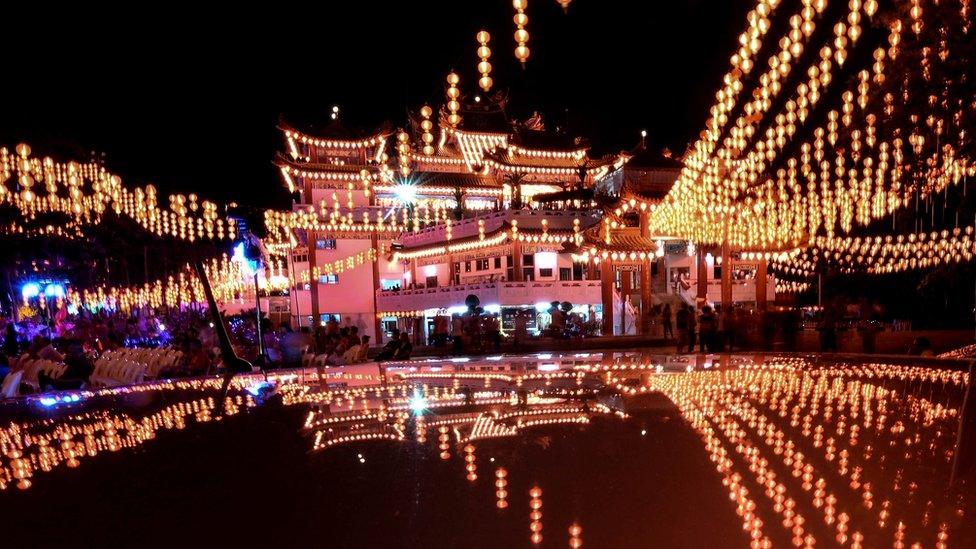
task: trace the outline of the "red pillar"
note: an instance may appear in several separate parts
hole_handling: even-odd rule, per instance
[[[613,261],[608,259],[601,262],[601,290],[603,311],[602,324],[602,332],[604,336],[613,335],[613,269]]]
[[[701,300],[707,300],[708,279],[707,266],[705,259],[704,250],[699,249],[696,256],[697,268],[697,297]]]
[[[632,292],[632,283],[633,271],[621,271],[621,286],[620,295],[622,308],[620,314],[621,316],[622,334],[625,333],[626,327],[625,323],[626,317],[626,303],[630,300],[630,296]],[[639,324],[640,319],[634,319]]]
[[[756,301],[758,310],[766,310],[767,306],[767,263],[766,259],[759,259],[755,280],[756,288]]]
[[[724,243],[721,250],[722,263],[721,278],[721,298],[723,310],[726,310],[732,306],[732,266],[729,245]]]
[[[513,272],[513,280],[517,282],[523,281],[523,258],[521,242],[517,240],[512,243],[512,255],[514,263]]]
[[[314,277],[313,273],[317,265],[317,250],[315,244],[317,234],[313,231],[308,231],[307,236],[309,267],[309,277],[311,309],[312,322],[311,327],[313,331],[317,330],[320,325],[319,283],[318,277]]]
[[[376,313],[378,312],[377,293],[380,288],[379,263],[381,260],[381,256],[378,242],[378,238],[375,232],[371,236],[371,246],[375,251],[376,255],[374,261],[372,261],[373,293],[373,298],[374,304],[373,308],[374,326],[374,344],[378,344],[382,343],[382,332],[380,319]]]
[[[649,332],[650,324],[650,312],[652,305],[651,270],[651,264],[655,257],[651,255],[640,265],[640,292],[641,298],[640,317],[637,323],[637,334],[645,334]],[[649,212],[645,211],[641,211],[639,215],[639,226],[641,238],[650,239],[649,220]]]

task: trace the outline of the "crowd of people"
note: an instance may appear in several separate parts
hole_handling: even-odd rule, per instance
[[[41,373],[38,380],[41,388],[75,388],[85,385],[94,368],[94,360],[106,352],[123,347],[148,347],[167,346],[181,351],[179,361],[165,367],[159,375],[171,377],[208,375],[219,371],[221,359],[217,335],[207,310],[194,308],[135,311],[131,313],[82,311],[78,314],[44,321],[28,320],[15,321],[1,316],[0,381],[32,359],[65,364],[64,374],[53,380]],[[678,352],[726,352],[749,349],[797,351],[804,318],[796,308],[754,311],[737,305],[730,307],[666,303],[653,311],[659,316],[664,338],[675,342]],[[286,321],[276,326],[266,317],[258,324],[252,311],[227,317],[231,342],[239,356],[262,368],[296,368],[311,354],[318,365],[339,366],[370,361],[372,340],[348,316],[342,324],[335,316],[319,327],[292,329]],[[464,313],[434,317],[427,344],[458,356],[501,351],[504,336],[500,314],[484,311],[473,294],[466,301],[468,308]],[[534,326],[540,317],[532,310],[517,311],[506,319],[509,340],[516,351],[529,337],[530,327],[538,328],[540,336],[559,339],[597,335],[600,323],[574,312],[571,303],[552,302],[546,325]],[[827,306],[806,320],[815,323],[821,352],[838,351],[838,332],[847,329],[861,340],[861,352],[875,353],[877,335],[882,329],[874,310],[854,322],[836,306]],[[383,347],[375,350],[373,360],[406,360],[414,353],[414,334],[393,330]],[[920,337],[907,352],[922,356],[932,353],[932,343]]]
[[[0,331],[4,335],[0,355],[0,383],[10,374],[23,369],[30,361],[43,360],[65,364],[64,372],[56,378],[51,378],[42,372],[38,374],[38,386],[42,391],[52,389],[58,390],[77,389],[86,386],[94,369],[94,362],[99,356],[123,347],[151,347],[170,346],[182,351],[180,361],[164,369],[159,375],[174,377],[209,374],[214,370],[216,354],[212,351],[215,339],[213,330],[200,310],[181,310],[155,311],[147,309],[128,314],[103,310],[96,312],[82,310],[78,314],[42,322],[35,319],[23,319],[19,321],[0,316]]]
[[[670,304],[665,304],[662,311],[662,321],[664,337],[675,339],[678,351],[695,352],[697,347],[698,352],[720,352],[733,351],[737,347],[742,348],[751,324],[755,322],[754,316],[737,307],[722,308],[719,304],[714,309],[708,305],[698,308],[682,303],[674,314]],[[784,336],[790,333],[787,323],[783,323]],[[772,322],[771,316],[767,321],[759,322],[763,327]],[[794,327],[793,333],[799,329],[799,323],[789,324]]]
[[[800,347],[800,335],[804,328],[804,318],[800,310],[793,308],[772,309],[756,311],[737,306],[724,308],[720,305],[695,307],[683,303],[673,312],[670,304],[665,304],[660,314],[664,338],[675,341],[678,352],[726,352],[748,348],[768,350],[797,351]],[[860,352],[875,353],[877,336],[883,329],[883,325],[872,312],[857,318],[843,318],[838,307],[830,306],[822,309],[817,314],[806,319],[816,331],[820,352],[837,352],[839,348],[838,333],[846,329],[860,341]]]

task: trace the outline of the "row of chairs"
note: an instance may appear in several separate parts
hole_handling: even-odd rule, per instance
[[[67,366],[64,363],[41,359],[22,358],[18,365],[22,367],[23,374],[20,382],[28,386],[34,391],[40,390],[40,386],[38,374],[43,373],[48,377],[54,379],[60,378]]]
[[[99,361],[114,362],[121,361],[145,365],[145,378],[154,379],[165,369],[174,366],[182,359],[183,353],[176,349],[167,347],[153,349],[145,348],[122,348],[104,353],[96,362],[96,369]]]
[[[138,383],[148,379],[154,379],[165,369],[175,365],[182,359],[183,353],[177,349],[167,347],[163,348],[122,348],[105,352],[95,361],[94,369],[89,381],[91,387],[114,386]],[[15,364],[22,369],[5,377],[0,388],[0,398],[10,398],[18,395],[22,385],[26,386],[35,393],[41,389],[38,374],[43,373],[51,379],[59,379],[66,369],[66,364],[49,360],[28,358],[25,353]]]
[[[89,384],[93,387],[108,387],[142,382],[146,378],[147,365],[136,362],[123,359],[105,360],[99,359],[96,363],[93,372],[89,379]]]

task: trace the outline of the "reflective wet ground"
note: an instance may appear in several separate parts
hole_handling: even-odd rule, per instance
[[[961,363],[896,364],[825,361],[816,358],[741,355],[684,357],[617,352],[421,361],[390,365],[381,372],[375,365],[238,378],[224,402],[218,398],[219,379],[162,382],[90,393],[73,393],[0,405],[0,513],[4,546],[199,546],[204,545],[360,547],[649,547],[876,546],[972,547],[976,542],[974,490],[967,476],[950,487],[952,461],[967,376]]]

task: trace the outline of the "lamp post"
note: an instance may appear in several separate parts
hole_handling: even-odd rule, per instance
[[[260,293],[258,272],[262,263],[261,259],[262,257],[261,248],[252,235],[244,235],[244,240],[238,243],[235,247],[233,258],[238,261],[251,272],[253,277],[255,296],[256,332],[258,351],[258,355],[261,364],[265,364],[267,360],[266,352],[263,340],[261,321],[262,321],[260,299]]]
[[[256,268],[253,271],[253,275],[255,291],[256,321],[256,331],[258,343],[259,357],[262,365],[266,363],[267,357],[263,340],[262,327],[262,321],[259,287],[258,272]]]

